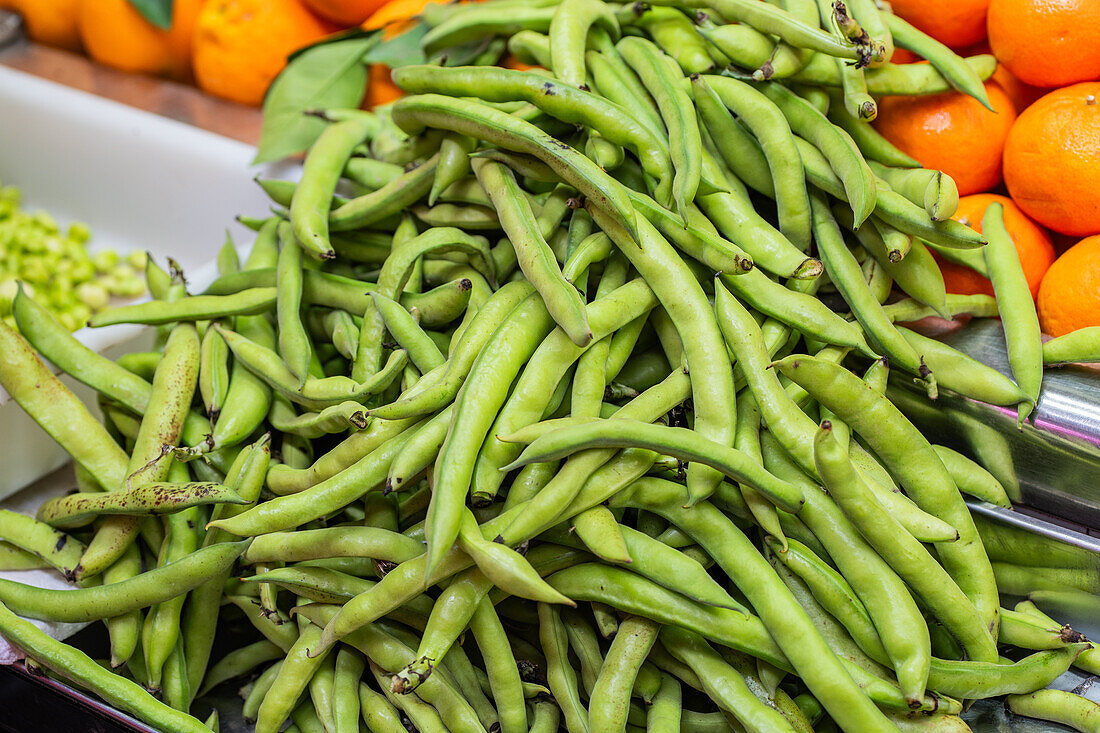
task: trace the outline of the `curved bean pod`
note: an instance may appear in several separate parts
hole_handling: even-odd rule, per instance
[[[717,324],[709,319],[698,319],[697,314],[709,308],[709,303],[694,275],[685,267],[665,240],[643,217],[637,217],[637,226],[642,238],[634,241],[601,210],[592,209],[593,218],[608,234],[647,282],[655,286],[654,292],[678,331],[684,331],[684,356],[691,379],[696,408],[696,430],[704,437],[726,445],[733,443],[734,414],[731,408],[735,403],[732,375],[722,349],[722,338]],[[690,466],[688,473],[689,500],[693,501],[712,493],[720,481],[716,471]]]
[[[594,423],[563,428],[537,439],[526,448],[517,460],[501,470],[510,470],[534,462],[540,462],[565,457],[579,450],[596,447],[645,448],[688,461],[697,461],[721,471],[730,478],[748,483],[784,509],[797,512],[803,501],[801,491],[764,470],[749,457],[736,449],[710,441],[691,430],[651,424],[633,420],[601,420]],[[513,442],[525,442],[525,437],[522,431],[504,438]]]
[[[945,468],[925,438],[888,400],[842,367],[813,357],[790,356],[776,363],[776,367],[790,379],[809,391],[812,396],[839,416],[861,436],[921,508],[955,527],[960,540],[935,545],[939,559],[977,609],[989,629],[995,633],[999,602],[991,567],[972,517]]]
[[[1066,671],[1080,652],[1092,648],[1088,641],[1068,645],[1062,649],[1039,651],[1013,664],[967,661],[934,660],[929,677],[929,686],[953,697],[969,699],[981,699],[1008,694],[1027,694],[1045,687]]]
[[[256,506],[238,515],[210,521],[208,528],[217,528],[238,536],[254,536],[293,528],[340,509],[383,483],[390,463],[408,439],[408,435],[400,433],[380,445],[346,469],[297,493],[279,497]],[[408,424],[399,426],[399,431],[407,428]]]
[[[1005,701],[1006,707],[1014,714],[1050,721],[1074,728],[1085,733],[1092,733],[1100,728],[1100,704],[1080,695],[1059,690],[1047,689],[1033,692],[1026,695],[1009,695]]]
[[[660,626],[653,621],[640,617],[628,617],[622,621],[599,670],[599,674],[589,694],[589,707],[588,722],[590,729],[610,732],[626,730],[630,697],[642,665],[656,641]]]
[[[59,675],[95,693],[110,704],[162,729],[167,733],[208,733],[209,729],[197,719],[160,702],[139,684],[106,670],[82,652],[51,637],[29,622],[18,617],[0,603],[0,631],[6,639],[19,646],[30,658]]]
[[[829,165],[842,182],[845,198],[851,205],[856,226],[861,225],[874,209],[876,200],[876,187],[873,174],[850,136],[830,123],[827,118],[809,103],[780,84],[766,84],[760,89],[783,112],[793,132],[811,143],[826,157]],[[806,157],[800,154],[804,166]]]
[[[816,471],[809,442],[816,429],[812,420],[786,395],[775,371],[768,368],[770,361],[759,326],[745,307],[739,302],[716,279],[715,288],[715,312],[724,337],[752,393],[764,422],[772,433],[787,449],[803,469],[816,476]]]
[[[8,580],[0,580],[0,601],[20,615],[29,618],[77,623],[115,617],[171,599],[189,591],[230,566],[248,546],[249,540],[220,544],[204,548],[177,561],[117,583],[71,590],[43,589]]]
[[[842,725],[861,730],[889,729],[888,725],[845,670],[840,660],[832,653],[819,633],[763,557],[754,552],[750,557],[746,552],[751,543],[717,508],[705,501],[687,509],[675,497],[675,484],[653,479],[645,479],[634,483],[631,489],[615,498],[612,504],[643,507],[660,514],[691,535],[719,564],[754,606],[789,660],[786,664],[767,661],[783,669],[794,667],[814,694]]]
[[[532,155],[547,165],[561,178],[614,216],[633,235],[635,231],[632,209],[620,185],[583,154],[562,143],[535,126],[494,109],[482,103],[430,94],[405,97],[394,104],[393,112],[395,121],[409,132],[429,127],[437,127],[476,137],[512,151]]]
[[[329,207],[342,171],[349,160],[354,149],[379,128],[379,119],[373,115],[357,115],[329,125],[311,147],[304,161],[301,183],[296,187],[290,206],[290,217],[296,241],[313,256],[323,260],[333,258],[335,253],[328,238],[328,225]]]
[[[700,635],[672,626],[667,626],[661,629],[662,642],[673,655],[696,672],[706,694],[750,732],[759,733],[770,731],[794,733],[794,729],[778,711],[756,697],[746,684],[744,678],[732,667]]]
[[[951,632],[964,648],[971,659],[990,662],[997,658],[996,643],[978,612],[939,563],[878,504],[855,472],[847,456],[831,437],[831,425],[823,424],[815,439],[815,455],[820,473],[827,489],[860,532]]]
[[[884,13],[881,17],[885,20],[886,26],[900,48],[904,48],[928,60],[932,67],[939,71],[952,87],[976,99],[992,112],[983,82],[978,72],[948,47],[919,30],[900,17],[892,13]]]
[[[717,96],[722,104],[736,115],[758,140],[767,160],[772,177],[781,231],[795,246],[804,251],[809,248],[811,234],[810,230],[809,201],[799,155],[788,122],[780,109],[766,96],[749,85],[729,77],[711,77],[693,76],[692,81],[697,105],[700,96],[707,96],[707,86]]]
[[[1100,361],[1100,327],[1085,327],[1045,342],[1042,347],[1043,361],[1044,365],[1058,365],[1070,363],[1089,363]]]
[[[215,325],[238,360],[242,361],[247,368],[288,399],[309,409],[319,411],[342,402],[353,401],[361,402],[370,396],[381,392],[400,376],[407,360],[407,352],[401,350],[392,352],[385,366],[366,381],[361,383],[346,377],[339,376],[320,379],[311,378],[299,386],[297,378],[275,352],[235,332]]]

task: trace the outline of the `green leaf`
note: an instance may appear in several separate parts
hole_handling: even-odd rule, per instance
[[[297,49],[288,55],[288,63],[292,62],[300,56],[309,51],[319,46],[337,43],[347,40],[367,38],[378,40],[382,37],[379,31],[367,31],[357,26],[332,34],[328,35],[313,43]]]
[[[169,30],[172,24],[173,0],[128,0],[131,6],[146,20],[151,24],[163,30]]]
[[[325,123],[317,118],[304,115],[304,111],[317,108],[358,107],[365,92],[367,76],[362,57],[376,41],[376,35],[356,36],[313,46],[296,56],[276,79],[269,89],[263,105],[263,122],[260,141],[254,164],[275,160],[302,152],[312,144],[324,129]]]
[[[394,68],[398,68],[402,66],[425,63],[426,59],[420,45],[421,40],[430,28],[424,23],[418,23],[414,27],[398,36],[380,43],[369,51],[365,56],[364,61],[371,64],[378,63]]]

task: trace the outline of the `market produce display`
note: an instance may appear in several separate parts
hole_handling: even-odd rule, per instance
[[[998,108],[985,83],[997,65],[987,54],[964,58],[872,2],[683,0],[621,5],[595,0],[492,0],[425,9],[418,45],[428,63],[396,67],[391,80],[407,96],[373,111],[333,106],[304,110],[317,135],[281,128],[307,151],[300,181],[260,180],[274,205],[268,218],[241,218],[257,235],[243,262],[230,242],[218,256],[219,279],[192,293],[180,272],[145,263],[151,302],[111,308],[91,316],[92,328],[132,322],[156,328],[156,348],[114,362],[88,349],[24,290],[11,303],[17,331],[0,323],[0,384],[75,460],[79,492],[43,503],[36,518],[0,511],[0,567],[54,567],[75,585],[61,592],[0,580],[0,632],[40,666],[167,732],[218,729],[195,699],[231,679],[242,684],[242,714],[261,731],[441,731],[963,731],[967,702],[1004,696],[1008,710],[1095,732],[1100,704],[1047,686],[1072,666],[1100,675],[1100,649],[1039,609],[1052,600],[1100,616],[1100,558],[972,516],[963,495],[1009,507],[1012,499],[990,469],[920,433],[895,403],[934,404],[943,391],[1009,409],[1024,427],[1040,395],[1045,365],[1098,359],[1093,330],[1042,344],[1040,316],[1003,199],[983,200],[979,230],[956,220],[960,189],[948,174],[920,165],[869,124],[881,112],[876,98],[960,92]],[[1002,317],[1012,379],[905,324],[926,318]],[[100,662],[38,630],[25,619],[105,622],[111,657]],[[937,256],[982,274],[993,294],[949,295]],[[99,393],[99,421],[45,366],[44,359]],[[924,56],[930,64],[889,63],[894,44]],[[232,651],[214,653],[215,633],[232,639]]]
[[[93,255],[86,249],[91,233],[86,225],[73,222],[63,232],[56,221],[45,211],[25,211],[21,206],[21,193],[15,186],[0,186],[0,314],[10,326],[16,325],[10,311],[19,286],[31,297],[46,305],[69,331],[81,329],[93,314],[108,307],[114,298],[133,298],[146,292],[140,273],[146,258],[144,252],[132,252],[123,259],[115,250],[103,249]]]

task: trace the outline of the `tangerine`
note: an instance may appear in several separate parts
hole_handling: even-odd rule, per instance
[[[125,71],[169,75],[176,78],[187,78],[190,74],[192,32],[203,0],[174,0],[171,29],[163,30],[151,24],[126,0],[82,0],[79,9],[80,34],[85,48],[92,58],[105,65]]]
[[[985,108],[976,99],[958,92],[912,97],[884,97],[879,102],[879,113],[874,125],[894,145],[920,162],[924,167],[943,171],[953,177],[961,195],[982,192],[995,186],[1001,182],[1003,145],[1016,116],[1012,102],[998,85],[987,82],[985,86],[993,112]]]
[[[1022,113],[1006,139],[1004,154],[1004,178],[1010,194],[1024,212],[1043,225],[1064,234],[1084,236],[1100,233],[1100,86],[1099,82],[1085,82],[1051,92],[1035,102]]]
[[[299,0],[209,0],[199,16],[193,40],[195,76],[199,86],[209,93],[247,105],[260,105],[268,87],[285,66],[291,53],[322,38],[329,33],[330,27],[311,13]]]
[[[1082,81],[1100,79],[1100,2],[1093,0],[992,0],[988,14],[988,36],[993,53],[1014,75],[1027,84],[1043,87],[1057,87]]]
[[[1092,236],[1082,240],[1059,257],[1048,270],[1039,290],[1038,303],[1038,313],[1043,332],[1055,337],[1089,326],[1100,326],[1100,236]]]
[[[361,24],[381,7],[387,4],[387,0],[304,0],[307,6],[316,14],[334,23],[344,26],[349,26]]]
[[[919,29],[947,45],[957,48],[974,44],[986,38],[986,14],[990,5],[990,0],[892,0],[891,5],[893,11]]]
[[[32,39],[44,44],[74,50],[80,50],[81,42],[78,22],[80,0],[0,0],[0,9],[13,10],[21,15],[28,35]]]

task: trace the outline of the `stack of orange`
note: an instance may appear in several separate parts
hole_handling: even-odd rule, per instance
[[[1100,2],[1092,0],[892,0],[893,11],[933,37],[967,55],[992,52],[1000,63],[987,87],[993,112],[961,94],[882,100],[876,127],[893,143],[926,166],[946,171],[956,180],[962,197],[956,218],[980,230],[983,211],[993,200],[1005,204],[1006,227],[1012,236],[1037,305],[1044,332],[1056,337],[1085,326],[1100,326]],[[993,294],[989,280],[966,268],[941,261],[949,292]],[[903,50],[893,59],[897,64],[918,60]],[[1057,260],[1053,241],[1069,247]]]
[[[124,71],[153,74],[194,81],[207,92],[242,104],[259,105],[270,83],[286,65],[288,55],[339,30],[359,26],[385,6],[390,18],[407,19],[419,12],[427,0],[283,0],[174,0],[170,29],[154,27],[128,0],[0,0],[0,8],[14,10],[23,16],[29,35],[36,41],[73,50],[83,49],[96,61]],[[372,77],[384,93],[389,77],[376,72]]]

